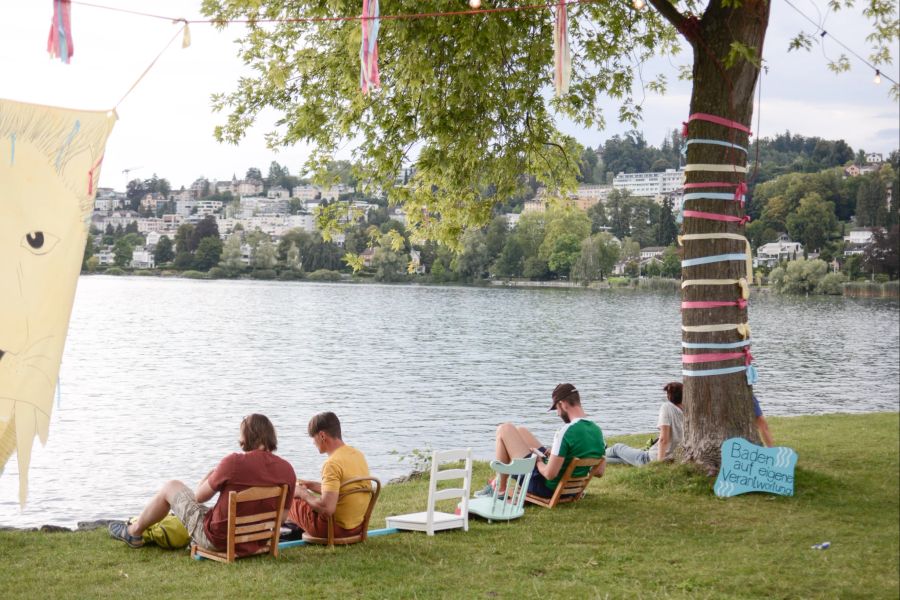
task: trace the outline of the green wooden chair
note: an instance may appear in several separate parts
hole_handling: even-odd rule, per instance
[[[470,514],[474,514],[487,519],[488,523],[495,521],[507,521],[521,517],[524,513],[524,504],[529,483],[537,457],[532,456],[526,459],[516,459],[508,464],[494,460],[489,464],[495,473],[495,481],[499,481],[499,476],[503,474],[509,475],[505,492],[499,493],[496,485],[492,497],[478,497],[469,500],[468,509]]]

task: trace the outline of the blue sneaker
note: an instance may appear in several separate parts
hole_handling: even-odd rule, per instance
[[[479,490],[474,493],[474,497],[492,497],[494,492],[493,486],[491,482],[488,482],[483,489]]]
[[[128,523],[124,521],[113,521],[108,526],[108,534],[113,538],[122,541],[132,548],[141,548],[144,544],[144,539],[140,536],[133,536],[128,533]]]

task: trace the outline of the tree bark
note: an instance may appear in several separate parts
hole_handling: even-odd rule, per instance
[[[689,18],[678,27],[691,43],[694,51],[693,82],[690,114],[707,113],[750,126],[753,109],[753,95],[759,72],[757,65],[739,58],[728,70],[723,64],[734,40],[754,49],[760,57],[771,6],[767,0],[745,0],[736,8],[724,8],[719,0],[712,0],[701,19]],[[751,400],[752,390],[743,371],[728,375],[684,377],[685,459],[702,466],[711,474],[717,472],[721,462],[720,450],[722,442],[731,437],[743,437],[758,443]],[[749,166],[749,158],[743,151],[710,144],[689,144],[687,155],[687,164],[727,164]],[[686,326],[749,322],[747,310],[732,306],[721,308],[682,310],[682,323]],[[692,121],[688,128],[688,139],[720,140],[749,148],[749,136],[743,131],[704,121]],[[684,241],[682,258],[689,259],[714,255],[747,252],[746,243],[737,240],[718,239]],[[729,261],[682,268],[682,279],[739,279],[746,276],[745,262]],[[682,289],[683,301],[736,301],[742,296],[738,285],[693,285]],[[693,218],[684,218],[683,234],[716,233],[745,233],[745,224]],[[700,199],[684,202],[687,210],[743,216],[745,212],[738,201]],[[735,172],[688,171],[685,183],[717,181],[735,183],[745,182],[746,175]],[[736,342],[743,338],[734,330],[710,333],[682,332],[684,342]],[[685,370],[705,370],[744,365],[742,359],[685,365]],[[736,350],[685,349],[684,354],[740,351]],[[686,191],[734,192],[733,187],[691,189]]]

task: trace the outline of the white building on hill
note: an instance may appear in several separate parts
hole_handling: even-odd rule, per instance
[[[618,173],[613,180],[613,189],[627,191],[633,196],[654,198],[677,190],[682,187],[684,179],[684,170],[668,169],[664,172],[632,173]]]

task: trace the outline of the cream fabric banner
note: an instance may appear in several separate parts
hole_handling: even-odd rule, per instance
[[[13,453],[17,453],[19,476],[19,502],[24,505],[27,495],[28,473],[34,436],[46,443],[58,374],[106,141],[116,119],[115,111],[80,111],[0,100],[0,471]]]

